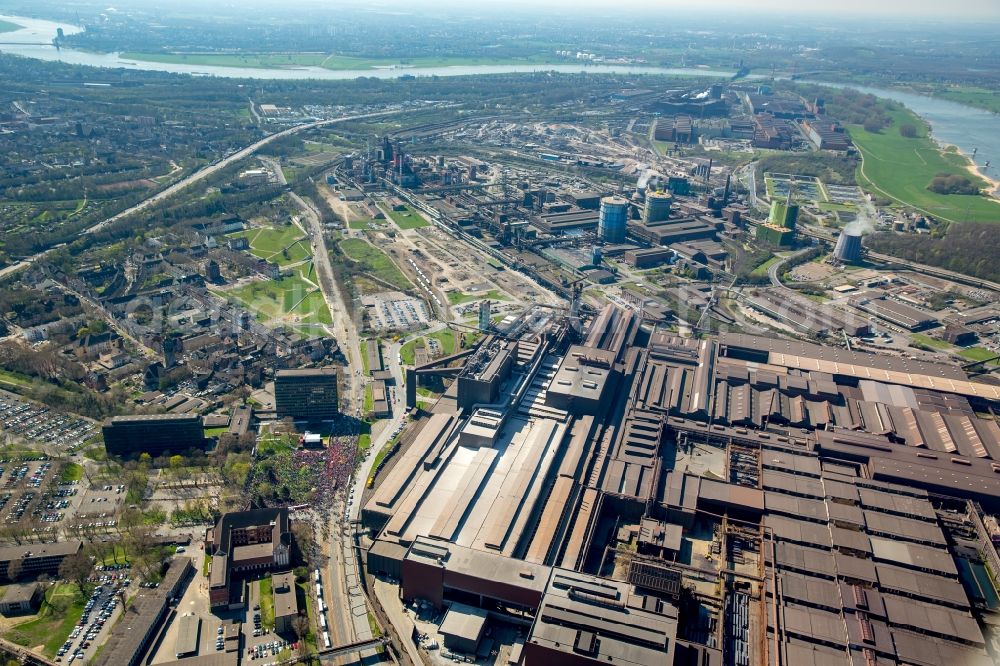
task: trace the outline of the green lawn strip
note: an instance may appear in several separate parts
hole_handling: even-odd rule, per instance
[[[0,33],[7,32],[11,32],[19,30],[23,28],[23,26],[11,22],[0,20]]]
[[[377,454],[373,462],[372,469],[377,469],[378,467],[395,445],[399,438],[399,434],[383,446]]]
[[[362,341],[359,346],[360,357],[362,364],[363,375],[367,376],[370,371],[367,352],[368,342],[366,341]]]
[[[359,436],[357,446],[358,450],[362,452],[366,451],[371,445],[371,433],[364,433]]]
[[[969,160],[954,150],[942,150],[928,135],[927,126],[917,115],[906,109],[890,112],[893,123],[875,134],[856,124],[848,127],[852,139],[864,158],[857,174],[859,183],[878,196],[886,196],[902,204],[924,211],[933,216],[952,221],[1000,221],[1000,202],[976,195],[938,194],[926,188],[937,174],[953,174],[968,177],[982,187],[987,184],[967,171]],[[907,123],[917,128],[917,138],[907,138],[900,134],[899,128]]]
[[[5,638],[20,645],[31,648],[41,646],[44,654],[49,657],[54,657],[59,648],[63,644],[82,615],[87,598],[73,583],[57,583],[46,590],[45,599],[35,619],[17,625],[5,632]]]
[[[363,404],[363,413],[367,414],[373,411],[374,405],[373,393],[373,389],[371,384],[367,384],[365,387],[364,399]]]
[[[259,581],[259,598],[261,619],[261,623],[264,628],[268,630],[273,630],[274,626],[274,604],[272,584],[270,576],[266,576]]]
[[[472,301],[485,299],[494,300],[507,300],[506,295],[496,289],[492,289],[485,294],[479,293],[470,294],[459,291],[454,291],[446,293],[450,304],[457,305]]]
[[[981,347],[972,347],[963,349],[958,352],[959,355],[971,361],[985,361],[989,359],[992,359],[997,356],[997,353]],[[993,361],[990,365],[1000,365],[1000,362]]]
[[[952,345],[944,341],[924,334],[915,333],[910,336],[911,341],[924,346],[936,349],[940,349],[944,350],[951,349]]]
[[[753,277],[759,277],[766,276],[771,266],[781,261],[783,257],[777,256],[773,256],[755,268],[750,274]]]
[[[79,481],[83,478],[84,470],[83,466],[77,463],[69,462],[63,468],[60,474],[60,483],[70,483],[75,481]]]
[[[410,290],[413,286],[392,262],[387,255],[364,240],[357,238],[349,238],[340,241],[340,248],[348,257],[361,264],[363,269],[378,278],[402,290]]]
[[[222,434],[228,431],[228,427],[224,426],[223,427],[207,428],[204,429],[204,437],[209,438],[217,437]]]

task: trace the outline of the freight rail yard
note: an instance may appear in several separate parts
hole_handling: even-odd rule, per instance
[[[996,590],[987,571],[996,567],[996,512],[1000,511],[1000,430],[993,419],[1000,387],[970,380],[956,367],[868,355],[801,342],[738,334],[686,339],[642,321],[635,313],[610,304],[584,325],[556,319],[511,338],[494,334],[449,369],[454,380],[433,407],[404,433],[402,449],[380,471],[362,504],[367,571],[399,594],[379,598],[383,604],[407,604],[400,636],[415,633],[426,655],[453,657],[503,655],[526,663],[737,664],[991,664],[996,647]],[[418,382],[435,370],[428,365],[409,375]]]

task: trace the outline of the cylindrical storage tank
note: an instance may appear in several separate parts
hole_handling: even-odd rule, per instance
[[[668,220],[671,211],[672,197],[670,194],[663,192],[647,192],[646,196],[645,205],[643,209],[643,222],[646,223]]]
[[[625,239],[628,214],[628,200],[618,196],[609,196],[601,199],[598,227],[598,234],[600,239],[608,243],[623,243]]]
[[[852,263],[860,261],[862,253],[862,237],[860,233],[851,231],[853,232],[844,232],[839,236],[834,253],[836,259],[845,263]]]

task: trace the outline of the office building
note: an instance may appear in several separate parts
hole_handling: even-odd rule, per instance
[[[624,243],[628,216],[628,200],[618,196],[609,196],[601,199],[598,223],[598,235],[605,243]]]
[[[278,370],[275,374],[275,403],[278,418],[290,417],[294,419],[315,422],[333,419],[339,413],[338,400],[338,377],[337,368],[332,368]]]
[[[112,417],[105,421],[102,429],[107,455],[125,457],[136,457],[144,452],[156,458],[167,453],[181,454],[193,449],[204,449],[205,441],[202,417],[198,414],[159,414],[157,415],[133,415]]]

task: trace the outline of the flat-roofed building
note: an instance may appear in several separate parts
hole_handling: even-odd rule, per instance
[[[576,345],[570,348],[549,384],[546,396],[546,404],[577,414],[595,414],[600,411],[608,390],[613,388],[616,375],[614,369],[615,356],[614,352]]]
[[[315,422],[333,419],[339,414],[338,399],[338,372],[336,368],[329,368],[277,370],[274,380],[276,413],[279,418],[290,417],[294,419]]]
[[[105,448],[108,455],[126,457],[135,457],[143,453],[156,457],[166,453],[181,454],[192,449],[204,449],[205,441],[202,417],[198,414],[155,414],[144,415],[115,416],[106,420],[102,428]]]
[[[678,617],[677,607],[661,598],[637,594],[627,583],[558,568],[553,569],[523,650],[524,663],[529,664],[558,664],[562,666],[583,666],[599,664],[629,664],[633,666],[657,666],[673,664]]]
[[[286,572],[271,575],[272,584],[275,631],[280,634],[288,634],[293,632],[293,621],[299,614],[296,592],[294,572]]]
[[[476,653],[485,629],[488,614],[485,610],[464,604],[453,602],[447,611],[438,631],[444,638],[444,645],[449,651],[470,654]]]
[[[65,558],[80,553],[83,549],[83,542],[79,540],[70,540],[52,543],[13,545],[0,547],[0,580],[9,580],[9,574],[11,563],[16,562],[19,570],[16,576],[19,580],[38,577],[43,574],[51,576],[57,575],[60,566]]]

